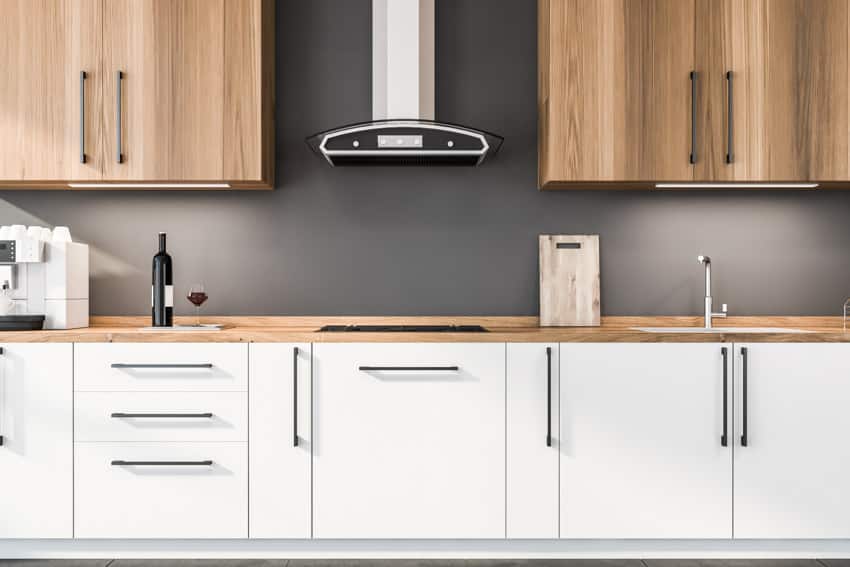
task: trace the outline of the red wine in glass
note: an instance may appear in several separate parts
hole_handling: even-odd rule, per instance
[[[196,326],[200,327],[200,309],[203,303],[208,299],[208,295],[206,293],[202,284],[195,284],[190,289],[187,298],[196,308]]]

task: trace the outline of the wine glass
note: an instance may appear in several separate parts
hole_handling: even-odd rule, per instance
[[[193,284],[189,290],[187,298],[196,308],[196,326],[201,327],[200,318],[200,311],[201,305],[209,298],[205,291],[203,284]]]

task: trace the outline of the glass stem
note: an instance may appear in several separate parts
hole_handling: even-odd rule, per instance
[[[196,326],[200,327],[200,306],[196,306]]]

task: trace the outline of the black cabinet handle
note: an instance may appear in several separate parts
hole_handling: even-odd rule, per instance
[[[546,347],[547,363],[547,432],[546,443],[547,447],[552,447],[552,367],[552,351],[551,347]]]
[[[213,364],[209,363],[187,364],[162,364],[130,363],[113,363],[110,368],[119,369],[209,369],[213,368]]]
[[[733,164],[733,80],[732,82],[733,76],[732,71],[727,71],[726,75],[727,85],[727,143],[726,164]]]
[[[80,138],[79,142],[80,146],[80,163],[85,164],[87,160],[85,152],[85,82],[87,78],[87,74],[86,71],[81,71],[80,74],[79,84],[80,112],[80,125],[79,132]]]
[[[748,351],[747,347],[741,347],[742,363],[742,424],[741,447],[748,447]]]
[[[200,413],[137,413],[115,412],[109,417],[116,418],[178,418],[212,418],[214,414],[210,412]]]
[[[120,69],[116,74],[116,129],[117,151],[116,159],[119,164],[123,163],[122,142],[122,95],[123,73]]]
[[[299,348],[294,346],[293,353],[293,447],[299,447],[298,428],[298,364]]]
[[[697,104],[696,100],[697,96],[697,71],[690,71],[691,91],[691,149],[689,157],[689,163],[693,165],[697,163],[697,155],[696,151],[697,139]]]
[[[721,447],[728,447],[728,351],[727,347],[722,347],[721,352],[723,368],[723,399],[722,403],[723,411],[723,432],[721,438]]]
[[[360,366],[359,370],[364,372],[375,371],[394,371],[398,372],[417,371],[436,371],[440,372],[444,371],[449,372],[455,372],[459,371],[459,366]]]
[[[213,466],[213,460],[191,461],[136,461],[114,460],[110,462],[112,466]]]

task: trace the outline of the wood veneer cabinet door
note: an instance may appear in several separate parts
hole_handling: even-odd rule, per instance
[[[773,181],[825,181],[850,179],[850,163],[848,156],[848,140],[850,129],[848,121],[848,21],[850,4],[845,0],[766,0],[765,61],[765,122],[769,179]]]
[[[703,80],[698,96],[698,146],[701,151],[701,158],[695,166],[694,181],[764,181],[768,179],[767,96],[766,72],[767,2],[763,0],[697,0],[696,66]]]
[[[690,73],[694,69],[695,35],[695,0],[539,0],[540,80],[539,88],[540,134],[539,182],[543,189],[576,182],[691,181],[695,167],[688,161],[692,150],[691,131],[692,95]]]
[[[273,2],[268,0],[105,0],[104,5],[104,71],[109,77],[104,86],[104,119],[106,126],[106,178],[110,180],[155,181],[228,181],[270,184],[273,150],[272,122],[273,30]]]
[[[97,160],[99,123],[97,109],[100,97],[99,79],[100,0],[0,0],[0,68],[4,74],[0,85],[0,184],[8,185],[15,182],[44,185],[68,179],[98,179],[101,174],[101,163]],[[84,115],[85,140],[79,135]],[[87,73],[81,89],[81,72]],[[83,152],[86,157],[85,163],[80,163]],[[85,108],[80,105],[83,96]]]

